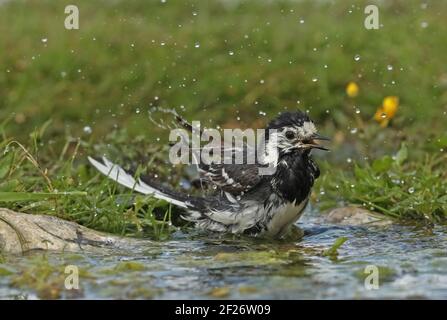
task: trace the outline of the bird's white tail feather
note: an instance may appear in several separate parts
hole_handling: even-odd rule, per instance
[[[93,166],[99,171],[106,176],[124,186],[131,189],[143,194],[155,196],[153,197],[167,201],[173,204],[185,208],[189,208],[185,202],[175,199],[159,190],[151,186],[144,182],[140,179],[137,180],[123,169],[119,166],[113,163],[103,156],[103,163],[100,162],[90,157],[87,158]]]

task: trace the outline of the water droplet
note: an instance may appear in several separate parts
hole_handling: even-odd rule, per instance
[[[264,84],[264,80],[262,79],[258,82],[260,82],[260,84]]]
[[[362,57],[358,54],[357,53],[354,57],[355,62],[356,61],[359,61],[361,58]]]
[[[381,118],[385,119],[387,116],[387,114],[386,113],[382,113],[381,116]]]
[[[318,80],[318,78],[312,78],[312,82],[317,82]]]
[[[201,47],[200,46],[200,43],[195,43],[194,47],[197,48]]]
[[[409,193],[411,194],[415,192],[415,189],[412,187],[411,186],[408,190],[408,194]]]
[[[92,128],[90,126],[86,126],[83,128],[83,132],[87,134],[91,134],[92,132]]]
[[[43,43],[47,43],[48,41],[48,39],[46,38],[42,38],[41,41]]]
[[[348,158],[346,159],[347,163],[352,163],[352,159],[350,158]]]
[[[391,65],[387,65],[387,69],[388,71],[392,71],[393,70],[393,66]]]
[[[135,113],[138,114],[141,112],[139,108],[136,108]]]
[[[421,28],[425,28],[424,29],[428,27],[428,22],[424,21],[422,22],[421,22],[420,26],[421,24]]]
[[[67,74],[65,71],[62,71],[60,74],[62,78],[65,78]]]
[[[356,134],[358,130],[357,128],[352,128],[350,131],[351,134]]]
[[[259,114],[263,116],[266,116],[266,112],[260,111],[259,110]]]
[[[227,53],[231,56],[235,55],[234,54],[234,52],[232,51],[230,51]]]
[[[305,20],[304,22],[304,19],[301,19],[299,20],[300,24],[304,24]]]
[[[361,113],[360,109],[357,108],[355,111],[356,114],[360,114]]]

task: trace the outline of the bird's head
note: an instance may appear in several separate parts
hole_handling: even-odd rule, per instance
[[[319,135],[313,122],[306,113],[299,111],[294,112],[285,112],[279,115],[278,117],[271,121],[267,127],[270,137],[269,142],[276,140],[276,146],[278,149],[279,155],[295,151],[299,151],[302,153],[308,154],[313,149],[318,149],[328,151],[329,149],[319,144],[318,141],[323,140],[330,140],[329,138]],[[275,140],[271,139],[272,135],[276,135]]]

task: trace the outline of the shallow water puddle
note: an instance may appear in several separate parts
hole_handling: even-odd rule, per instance
[[[6,299],[23,298],[137,298],[147,299],[248,298],[294,299],[375,298],[447,298],[447,227],[436,227],[431,232],[419,228],[393,225],[386,227],[355,227],[317,224],[313,215],[307,215],[299,225],[305,232],[304,239],[295,243],[262,241],[255,239],[212,239],[182,234],[175,235],[173,240],[136,248],[125,252],[115,252],[102,255],[67,253],[63,254],[36,252],[17,257],[6,256],[0,266],[0,298]],[[66,290],[64,284],[67,276],[64,272],[67,265],[78,267],[79,274],[79,290]],[[369,264],[375,266],[379,273],[379,289],[367,290],[364,283],[367,276],[365,269]],[[338,249],[338,256],[323,256],[323,251],[331,247],[339,237],[348,237],[347,241]]]

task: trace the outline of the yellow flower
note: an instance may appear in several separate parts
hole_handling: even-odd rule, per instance
[[[399,104],[399,98],[396,96],[388,96],[384,98],[384,99],[381,107],[378,108],[374,116],[374,119],[378,122],[379,122],[382,127],[386,127],[391,119],[394,117],[397,111]]]
[[[383,109],[389,119],[393,118],[397,111],[399,104],[399,98],[396,96],[387,96],[389,97],[385,97],[383,101]]]
[[[374,118],[382,127],[386,127],[388,125],[389,121],[386,114],[383,109],[383,106],[382,106],[378,108],[374,116]]]
[[[357,96],[359,92],[359,87],[356,83],[351,81],[351,83],[350,81],[346,87],[346,94],[351,98],[353,98]]]

